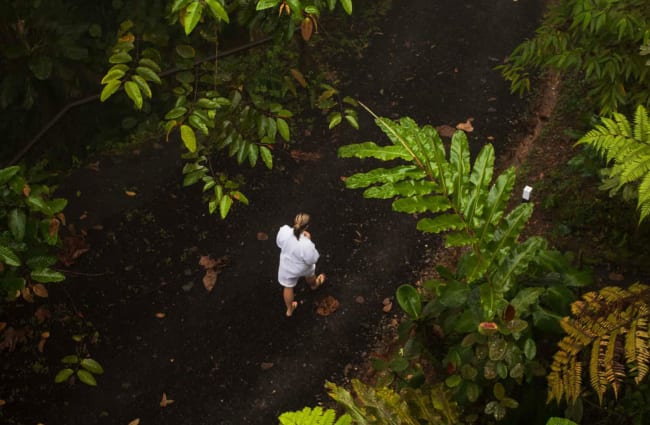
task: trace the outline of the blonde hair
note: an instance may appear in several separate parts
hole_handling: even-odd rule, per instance
[[[299,239],[302,233],[308,225],[310,220],[310,215],[306,213],[301,212],[296,215],[294,219],[293,229],[295,237]]]

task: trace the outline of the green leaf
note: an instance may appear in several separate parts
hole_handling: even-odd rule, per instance
[[[138,84],[132,81],[126,81],[124,85],[125,90],[129,98],[133,101],[135,105],[138,110],[142,109],[143,103],[143,99],[142,94],[138,85]]]
[[[54,381],[56,383],[62,383],[66,381],[73,375],[74,371],[75,370],[68,368],[67,368],[60,370],[56,375]]]
[[[167,113],[164,118],[167,120],[176,120],[180,118],[186,114],[188,110],[186,107],[180,106],[172,109],[168,112]]]
[[[131,76],[131,80],[135,82],[143,93],[149,98],[151,99],[152,97],[152,92],[150,87],[146,80],[142,77],[139,75],[135,74]]]
[[[110,82],[102,89],[100,96],[100,101],[103,102],[116,92],[121,86],[121,81],[119,80],[115,80]]]
[[[39,211],[49,216],[52,216],[52,213],[50,209],[48,204],[46,203],[44,199],[39,196],[33,194],[26,198],[25,203],[29,206],[32,211]]]
[[[42,283],[60,282],[65,280],[65,276],[61,273],[48,268],[37,270],[31,272],[30,275],[33,280]]]
[[[465,224],[458,215],[449,215],[443,214],[433,218],[424,218],[418,221],[417,226],[418,230],[429,233],[438,233],[450,230],[460,230],[465,228]]]
[[[445,379],[445,385],[449,388],[454,388],[458,386],[462,383],[462,378],[459,374],[455,374],[450,376]]]
[[[251,167],[255,167],[258,159],[259,157],[259,147],[258,145],[254,143],[250,143],[248,146],[248,155],[249,163]]]
[[[14,239],[17,241],[23,241],[25,234],[25,229],[27,216],[23,210],[18,208],[14,208],[8,212],[8,226]]]
[[[353,0],[340,0],[340,2],[343,8],[348,15],[351,15],[353,10],[352,1]]]
[[[229,212],[233,202],[232,203],[232,198],[229,196],[224,196],[221,199],[220,203],[219,201],[219,206],[220,214],[222,219],[225,219]]]
[[[466,232],[463,231],[459,232],[451,232],[445,235],[445,248],[454,247],[461,247],[466,246],[472,244],[476,242],[476,237]]]
[[[356,117],[355,117],[351,115],[345,115],[345,118],[351,126],[357,130],[359,130],[359,125]]]
[[[273,167],[273,160],[271,150],[267,147],[262,145],[261,147],[260,145],[260,154],[264,163],[268,169],[272,169]]]
[[[51,200],[47,203],[50,210],[52,214],[56,214],[62,211],[67,206],[68,202],[68,200],[64,198],[56,198]]]
[[[184,7],[192,0],[174,0],[174,1],[171,8],[171,13],[174,14],[178,12]]]
[[[528,338],[524,343],[524,354],[527,360],[532,360],[536,357],[537,351],[536,343],[535,342],[532,338]]]
[[[469,147],[466,135],[463,131],[458,131],[453,134],[450,151],[450,161],[453,183],[452,189],[454,206],[457,211],[461,211],[465,200],[470,171],[470,160]]]
[[[162,81],[158,75],[155,71],[148,67],[141,66],[137,66],[135,70],[137,75],[141,76],[143,78],[147,81],[149,81],[153,82],[157,84],[162,84]]]
[[[76,373],[80,381],[87,385],[92,386],[96,386],[97,384],[95,377],[88,371],[84,369],[79,369]]]
[[[263,10],[274,7],[280,3],[280,0],[259,0],[257,4],[256,9],[258,11]]]
[[[105,84],[112,81],[116,80],[120,80],[125,74],[124,70],[118,69],[112,69],[108,71],[108,73],[101,79],[101,84]]]
[[[78,364],[79,362],[79,357],[76,355],[66,355],[61,359],[61,363],[66,364]]]
[[[203,12],[203,5],[199,1],[195,1],[187,6],[185,10],[185,14],[184,29],[186,35],[190,35],[199,22],[202,16]]]
[[[331,129],[340,124],[342,120],[342,116],[340,112],[335,112],[329,116],[329,123],[328,128]]]
[[[413,165],[402,165],[390,169],[382,168],[377,168],[365,173],[358,173],[346,178],[345,183],[346,187],[349,189],[365,188],[375,183],[394,183],[406,179],[413,179],[418,180],[425,177],[426,173]]]
[[[403,212],[411,214],[416,213],[430,212],[435,213],[445,211],[449,209],[451,205],[447,197],[441,196],[428,196],[426,195],[422,196],[418,195],[405,198],[401,198],[394,201],[392,205],[393,210],[399,212]]]
[[[131,62],[133,58],[130,54],[124,51],[119,51],[121,52],[116,53],[109,57],[109,63],[114,64],[123,64]]]
[[[0,245],[0,261],[5,264],[10,266],[17,267],[21,266],[21,261],[19,257],[9,248],[5,246]]]
[[[139,65],[143,67],[150,68],[153,72],[157,73],[161,72],[161,69],[157,62],[149,58],[144,57],[139,60]]]
[[[419,318],[422,308],[422,300],[420,295],[416,289],[412,285],[405,284],[397,288],[396,297],[400,306],[409,317],[413,319]]]
[[[287,123],[284,119],[280,118],[277,118],[276,121],[277,125],[277,129],[283,139],[288,142],[290,139],[290,131]]]
[[[411,161],[412,157],[401,145],[380,146],[373,142],[365,142],[358,144],[354,144],[343,146],[337,151],[340,158],[349,158],[353,157],[362,158],[374,158],[385,161],[396,159],[398,158]]]
[[[32,270],[44,269],[56,264],[57,258],[53,256],[41,255],[36,255],[38,256],[31,257],[25,260],[26,265]]]
[[[0,170],[0,184],[4,184],[6,183],[14,176],[20,171],[20,166],[12,166],[1,169]]]
[[[181,138],[186,148],[191,152],[196,152],[197,148],[196,137],[194,131],[190,126],[183,124],[180,129],[181,134]]]
[[[227,23],[229,23],[229,17],[226,11],[222,5],[216,0],[205,0],[208,5],[213,15],[217,18]]]
[[[81,367],[95,375],[103,374],[104,372],[103,367],[95,360],[91,358],[83,358],[80,363]]]

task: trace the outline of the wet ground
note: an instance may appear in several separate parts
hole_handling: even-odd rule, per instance
[[[74,266],[63,291],[53,291],[51,302],[71,303],[99,333],[99,343],[90,353],[106,368],[97,388],[52,386],[49,375],[35,381],[28,392],[17,394],[4,413],[17,424],[126,424],[139,417],[141,424],[274,424],[279,413],[327,402],[324,381],[344,382],[355,370],[376,340],[384,299],[392,297],[398,285],[415,281],[426,259],[424,253],[437,242],[416,232],[414,217],[393,213],[388,202],[363,199],[360,192],[345,190],[341,177],[373,167],[371,162],[336,159],[337,147],[353,142],[385,140],[366,114],[361,116],[361,130],[314,128],[299,146],[302,156],[287,150],[277,153],[275,169],[248,172],[250,207],[236,207],[225,222],[208,214],[197,190],[180,188],[182,163],[176,146],[166,144],[128,159],[100,161],[98,170],[86,169],[60,189],[72,197],[66,216],[79,228],[88,229],[91,249]],[[498,154],[505,154],[525,131],[526,102],[509,95],[507,84],[494,69],[519,42],[532,34],[541,15],[541,1],[399,0],[392,7],[361,57],[337,58],[337,72],[345,83],[344,90],[384,117],[410,116],[422,125],[453,126],[473,118],[470,140],[476,151],[489,140],[496,145]],[[278,253],[274,238],[279,226],[289,224],[297,211],[312,213],[310,232],[322,256],[317,268],[329,277],[323,288],[311,293],[302,282],[296,295],[301,304],[292,319],[285,318],[280,286],[276,282]],[[199,264],[201,256],[228,259],[211,293],[202,284],[205,268]],[[58,358],[75,350],[73,344],[53,344],[46,352],[54,370]],[[329,295],[340,302],[338,309],[329,316],[319,316],[315,304]],[[162,395],[175,402],[161,408]],[[5,389],[17,383],[9,380],[2,383]]]

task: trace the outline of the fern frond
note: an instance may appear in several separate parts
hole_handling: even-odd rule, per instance
[[[650,173],[647,173],[643,178],[639,186],[638,190],[638,194],[637,209],[640,214],[639,222],[642,222],[650,213]]]
[[[286,412],[279,416],[280,425],[348,425],[351,423],[351,419],[349,415],[343,415],[335,423],[336,417],[336,412],[332,409],[328,409],[324,411],[321,407],[316,407],[312,409],[306,406],[302,411]]]

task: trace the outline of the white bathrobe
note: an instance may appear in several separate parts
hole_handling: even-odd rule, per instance
[[[292,226],[284,225],[279,230],[276,239],[276,244],[281,250],[278,274],[278,280],[281,285],[287,287],[294,287],[297,283],[300,277],[315,275],[315,266],[319,258],[319,254],[314,244],[309,238],[302,236],[297,240],[294,234]]]

